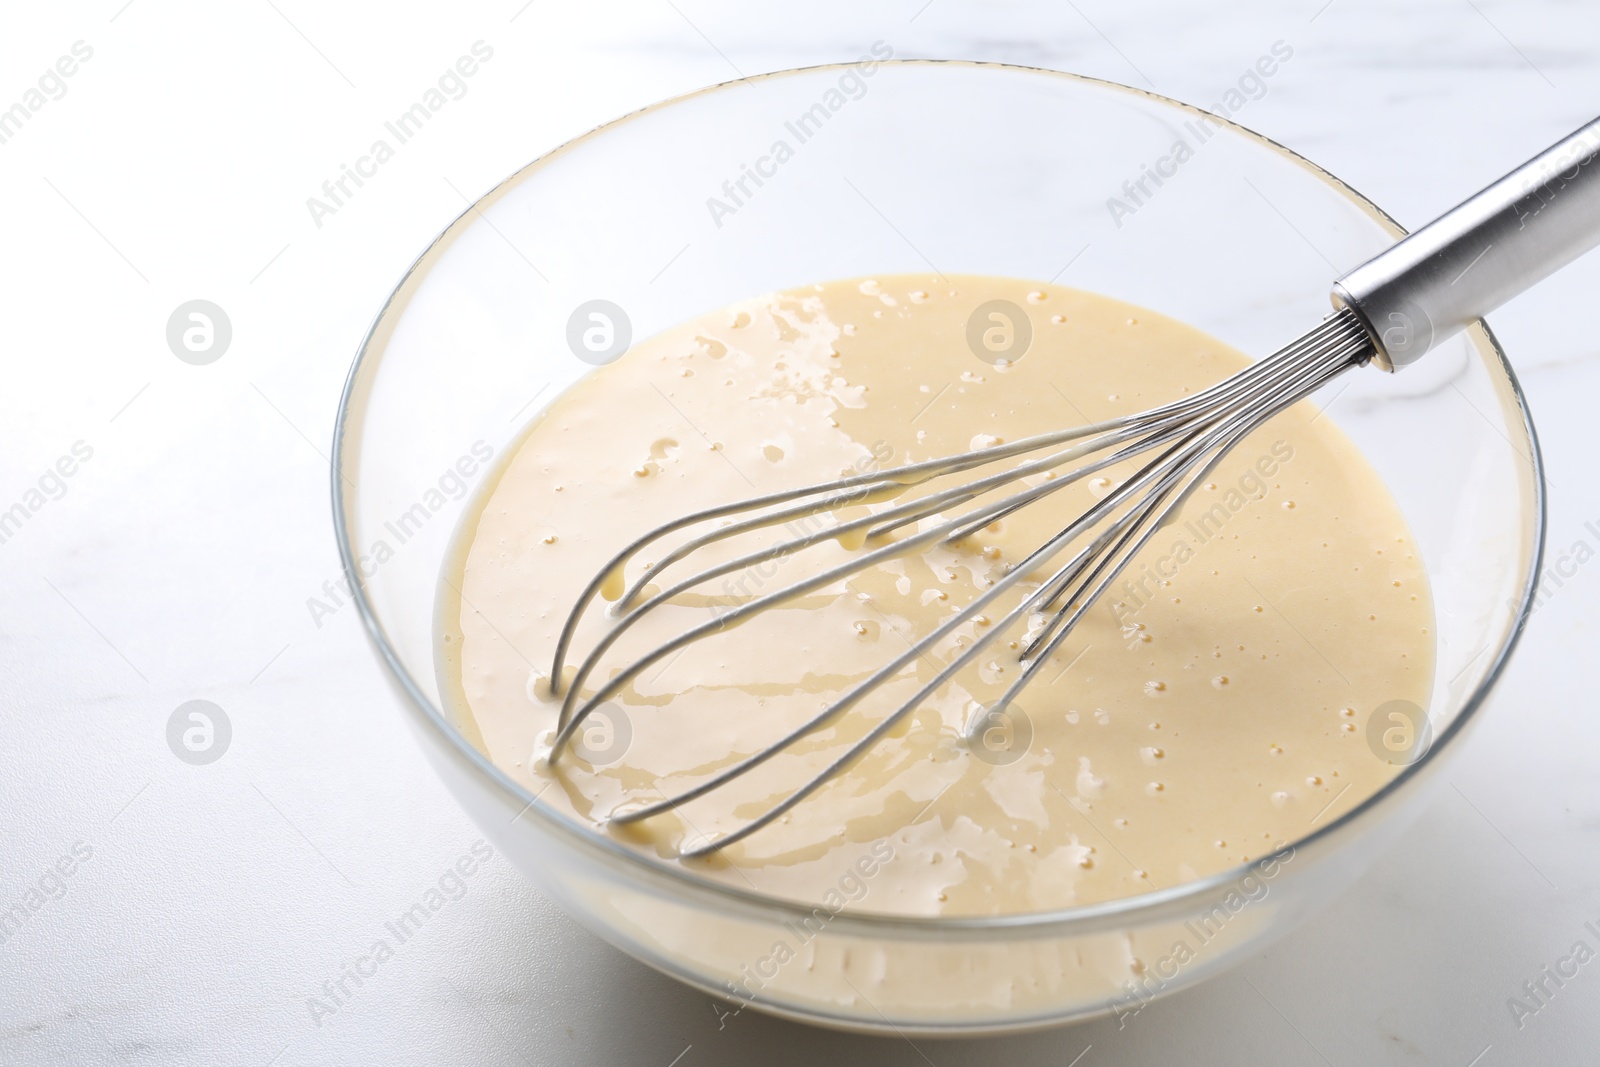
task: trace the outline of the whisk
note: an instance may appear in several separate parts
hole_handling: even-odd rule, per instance
[[[771,823],[843,771],[1022,618],[1045,617],[1020,643],[1018,674],[995,702],[966,724],[967,741],[1008,707],[1129,563],[1235,446],[1264,423],[1352,368],[1370,362],[1394,372],[1600,242],[1600,119],[1571,134],[1433,222],[1332,283],[1333,315],[1277,352],[1201,392],[1144,412],[943,457],[841,478],[704,509],[648,530],[621,549],[582,591],[558,637],[549,684],[562,701],[548,759],[553,765],[588,717],[655,662],[777,605],[828,587],[894,557],[958,541],[1099,471],[1135,459],[1143,460],[1125,480],[944,622],[783,737],[672,797],[612,812],[613,823],[643,821],[713,792],[830,724],[1031,575],[1046,575],[993,625],[983,629],[931,679],[802,785],[738,828],[680,849],[685,860],[717,851]],[[709,581],[793,555],[829,540],[854,547],[850,560],[747,600],[611,671],[584,699],[579,694],[617,641],[651,611]],[[897,499],[911,487],[927,485],[930,492],[857,517],[844,518],[706,567],[680,566],[710,545],[781,524]],[[610,626],[571,674],[563,678],[577,625],[598,595],[619,588]],[[629,584],[625,568],[641,550],[666,536],[716,522],[667,552]],[[1083,542],[1063,563],[1056,559]]]

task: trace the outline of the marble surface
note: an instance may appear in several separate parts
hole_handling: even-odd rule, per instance
[[[1588,118],[1600,96],[1600,9],[1558,0],[1308,0],[1219,4],[923,0],[769,6],[718,0],[311,5],[300,0],[94,0],[0,12],[0,106],[30,109],[0,145],[0,189],[8,206],[0,283],[7,388],[0,389],[0,511],[21,501],[29,515],[0,548],[0,908],[37,903],[0,943],[0,1062],[8,1064],[490,1064],[975,1063],[1573,1064],[1594,1062],[1600,1033],[1600,962],[1583,967],[1519,1025],[1506,1003],[1600,923],[1600,735],[1590,663],[1600,619],[1598,563],[1584,562],[1533,618],[1492,713],[1468,741],[1433,804],[1401,843],[1331,909],[1237,970],[1152,1006],[1123,1031],[1111,1020],[1001,1040],[937,1042],[835,1035],[745,1013],[721,1029],[711,1002],[615,952],[576,927],[502,862],[489,862],[455,901],[329,1017],[313,1019],[306,1002],[368,943],[370,931],[436,881],[479,836],[422,764],[351,609],[316,620],[306,606],[338,572],[326,497],[328,436],[339,388],[357,341],[400,270],[472,195],[574,133],[653,100],[744,73],[854,57],[878,39],[903,56],[959,56],[1050,66],[1121,80],[1204,105],[1277,39],[1296,54],[1246,121],[1339,174],[1413,225]],[[1595,330],[1584,322],[1600,272],[1592,256],[1492,318],[1526,386],[1550,464],[1550,559],[1600,542],[1591,398],[1600,388]],[[494,49],[461,96],[333,214],[313,221],[305,201],[477,40]],[[228,351],[205,367],[175,359],[166,338],[173,309],[195,298],[217,303],[233,324]],[[232,727],[222,758],[193,766],[168,747],[168,719],[193,699],[220,706]]]

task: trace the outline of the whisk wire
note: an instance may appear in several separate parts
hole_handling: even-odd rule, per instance
[[[680,849],[683,859],[715,852],[770,824],[852,764],[908,715],[1023,619],[1049,610],[1054,614],[1027,635],[1017,656],[1022,669],[987,712],[1006,710],[1138,554],[1235,447],[1265,422],[1374,353],[1365,330],[1353,313],[1341,311],[1273,355],[1202,391],[1144,412],[985,448],[708,508],[657,527],[628,544],[585,589],[561,630],[550,685],[564,697],[548,759],[553,763],[588,716],[654,663],[701,639],[730,628],[784,602],[836,584],[852,574],[937,542],[956,542],[1076,481],[1155,450],[1157,454],[966,605],[833,702],[777,740],[677,794],[657,802],[620,808],[609,817],[616,823],[639,822],[711,793],[823,729],[943,641],[1073,543],[1090,534],[1090,541],[989,627],[984,627],[927,681],[822,769],[757,816],[731,831]],[[707,581],[805,550],[824,541],[859,537],[862,545],[974,501],[964,512],[749,600],[687,630],[622,666],[582,700],[579,693],[606,653],[642,617]],[[920,483],[1075,441],[1079,442],[992,474],[790,538],[697,571],[627,609],[663,571],[714,543],[782,523],[891,498]],[[561,675],[576,626],[589,604],[640,550],[672,532],[766,508],[776,510],[733,521],[674,547],[628,587],[614,609],[619,616],[564,684]],[[1046,480],[996,499],[979,499],[1007,485],[1039,475]],[[1057,467],[1104,453],[1060,474]]]

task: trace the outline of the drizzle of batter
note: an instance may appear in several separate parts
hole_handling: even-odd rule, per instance
[[[665,331],[578,382],[535,418],[465,517],[440,587],[438,665],[442,691],[459,726],[505,771],[551,806],[668,863],[682,844],[742,826],[828,763],[999,618],[1003,608],[968,624],[831,726],[724,789],[641,825],[605,828],[617,806],[675,794],[781,736],[960,609],[1132,471],[1114,468],[1063,490],[957,544],[897,559],[696,644],[629,683],[553,770],[537,757],[556,720],[547,673],[558,630],[583,586],[625,542],[658,523],[712,504],[953,453],[1154,407],[1210,385],[1246,364],[1243,355],[1187,325],[1112,299],[1043,283],[974,276],[898,276],[827,283],[754,298]],[[1366,744],[1367,716],[1395,698],[1426,706],[1433,671],[1432,603],[1406,524],[1377,475],[1330,420],[1302,403],[1244,441],[1145,549],[1019,698],[1020,711],[977,747],[961,740],[962,728],[1015,677],[1018,633],[1006,636],[905,720],[853,767],[772,825],[692,868],[704,877],[794,900],[821,901],[859,859],[874,857],[867,911],[925,915],[1024,913],[1135,895],[1236,867],[1335,818],[1380,788],[1397,770]],[[653,613],[612,650],[585,693],[637,655],[737,604],[861,551],[832,541],[743,575],[717,579]],[[999,299],[1024,312],[1032,333],[1025,352],[1015,346],[1017,323],[973,313]],[[600,604],[586,614],[574,645],[579,659],[612,624]],[[675,542],[667,540],[629,568],[630,580]]]

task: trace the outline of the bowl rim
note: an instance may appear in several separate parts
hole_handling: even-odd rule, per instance
[[[364,334],[342,388],[333,430],[330,473],[335,539],[352,598],[377,653],[417,714],[523,814],[606,866],[719,907],[764,920],[808,918],[819,905],[770,895],[710,880],[684,868],[652,859],[536,804],[536,796],[510,778],[455,728],[419,687],[400,660],[372,606],[351,542],[342,474],[347,460],[346,433],[362,376],[385,320],[413,276],[462,223],[508,186],[605,133],[640,118],[707,95],[747,87],[775,79],[857,68],[859,60],[810,65],[744,76],[669,97],[623,114],[573,137],[516,169],[464,208],[428,244],[394,284]],[[1463,700],[1460,712],[1433,740],[1424,755],[1347,813],[1268,854],[1204,878],[1133,896],[1039,912],[962,916],[915,916],[846,909],[831,916],[829,927],[843,934],[977,936],[1002,930],[1009,934],[1038,936],[1112,928],[1135,914],[1167,912],[1230,887],[1255,868],[1338,835],[1407,789],[1457,738],[1478,713],[1500,677],[1528,622],[1541,571],[1547,530],[1547,497],[1542,455],[1526,396],[1501,346],[1483,318],[1468,328],[1492,353],[1514,399],[1528,442],[1533,485],[1532,520],[1533,548],[1510,629],[1478,686]],[[891,59],[874,61],[882,67],[950,67],[1055,78],[1128,94],[1224,125],[1230,131],[1267,148],[1333,187],[1398,239],[1408,232],[1389,214],[1343,180],[1283,144],[1223,116],[1158,93],[1102,78],[1022,64],[960,59]]]

